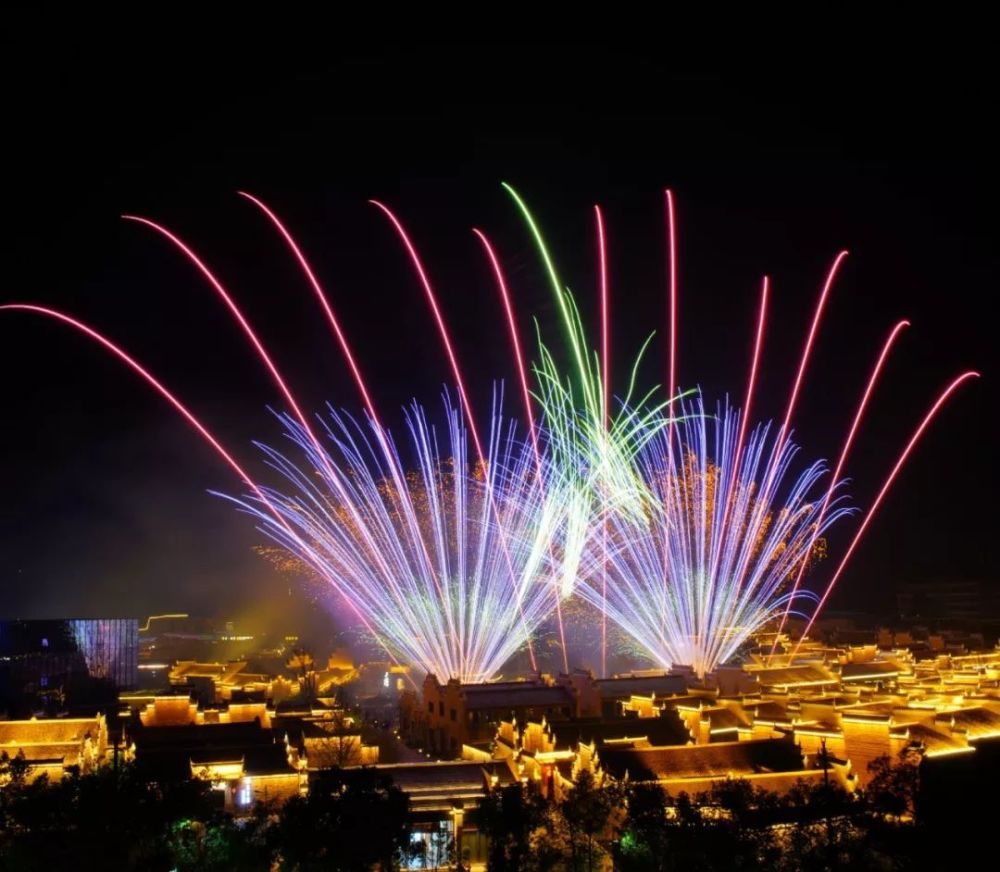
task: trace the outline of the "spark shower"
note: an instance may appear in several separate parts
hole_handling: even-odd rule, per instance
[[[140,362],[103,334],[65,313],[33,303],[6,303],[0,310],[38,314],[72,327],[111,352],[159,393],[221,457],[247,490],[241,495],[222,495],[254,518],[260,529],[308,566],[396,662],[461,682],[488,681],[522,648],[537,668],[533,634],[551,616],[558,629],[564,669],[570,668],[563,629],[562,603],[579,596],[601,615],[593,631],[605,674],[609,620],[658,666],[687,665],[701,676],[737,655],[755,633],[767,628],[782,632],[793,613],[805,619],[804,639],[927,427],[955,391],[978,373],[965,371],[948,382],[913,430],[868,507],[847,507],[841,481],[892,349],[909,321],[892,326],[860,394],[835,464],[801,461],[791,427],[825,309],[846,252],[836,256],[823,283],[780,422],[752,422],[753,401],[766,333],[771,284],[765,276],[740,408],[708,403],[694,390],[681,390],[677,364],[678,306],[676,215],[673,193],[665,191],[665,384],[648,390],[637,388],[639,361],[655,347],[647,340],[617,394],[612,385],[609,270],[603,212],[593,207],[599,323],[594,342],[530,209],[515,189],[504,185],[536,249],[562,321],[563,341],[556,347],[539,332],[534,360],[529,362],[501,257],[483,230],[473,230],[503,307],[523,419],[508,417],[498,385],[488,417],[473,409],[444,309],[413,239],[393,210],[372,200],[405,250],[447,358],[454,393],[445,392],[438,418],[415,402],[405,413],[402,439],[387,425],[375,407],[359,361],[328,294],[294,236],[271,208],[257,197],[241,192],[282,237],[324,316],[359,392],[361,415],[330,407],[322,414],[308,415],[231,293],[199,254],[174,232],[147,218],[124,216],[158,234],[188,260],[232,315],[281,395],[286,410],[277,415],[293,450],[288,454],[257,442],[262,462],[282,484],[266,485],[231,453],[192,410]],[[854,535],[831,569],[818,561],[827,528],[853,523]],[[821,579],[814,589],[803,584],[810,570]]]

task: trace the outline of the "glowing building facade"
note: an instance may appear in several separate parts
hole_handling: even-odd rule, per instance
[[[138,678],[138,621],[134,619],[63,619],[59,620],[0,620],[0,710],[21,707],[23,700],[33,701],[28,709],[51,694],[56,699],[68,688],[73,688],[77,698],[70,694],[66,697],[70,704],[87,702],[87,685],[95,681],[106,682],[118,691],[135,688]]]
[[[75,619],[68,622],[78,649],[84,659],[90,677],[109,680],[118,689],[132,689],[138,684],[138,621],[134,619]]]

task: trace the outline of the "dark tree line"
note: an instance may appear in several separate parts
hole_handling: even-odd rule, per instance
[[[278,810],[259,805],[250,819],[235,819],[220,808],[219,795],[208,782],[195,779],[158,783],[146,780],[132,766],[106,767],[91,775],[72,774],[51,785],[44,776],[30,784],[26,778],[27,766],[23,759],[0,754],[0,870],[120,869],[125,870],[193,870],[337,870],[365,872],[378,866],[392,870],[402,850],[408,849],[407,798],[385,778],[371,770],[329,771],[313,779],[307,797],[294,797]]]
[[[848,795],[832,782],[800,783],[783,796],[757,789],[743,779],[720,782],[708,793],[672,797],[655,784],[598,784],[584,772],[562,802],[551,802],[530,786],[515,785],[491,792],[471,817],[489,838],[489,869],[516,872],[621,870],[625,872],[708,872],[712,870],[772,870],[776,872],[922,869],[934,851],[921,826],[918,811],[919,771],[916,760],[880,758],[871,767],[867,789]],[[411,848],[407,797],[374,769],[332,770],[314,776],[307,796],[294,797],[278,809],[259,805],[250,818],[235,819],[220,808],[220,793],[200,779],[158,783],[145,778],[132,766],[106,767],[91,775],[71,774],[53,785],[44,778],[29,783],[25,759],[0,754],[0,870],[116,869],[131,870],[366,870],[396,868]]]
[[[712,870],[774,870],[780,872],[843,870],[923,870],[922,833],[913,818],[919,783],[917,761],[881,758],[873,763],[868,789],[850,795],[831,782],[800,783],[783,796],[753,787],[748,781],[736,779],[718,783],[707,793],[672,797],[654,783],[596,785],[587,774],[580,778],[561,804],[549,802],[536,791],[517,784],[495,792],[481,804],[479,822],[490,839],[489,869],[510,872],[543,872],[548,869],[581,872],[612,868],[628,872],[708,872]]]

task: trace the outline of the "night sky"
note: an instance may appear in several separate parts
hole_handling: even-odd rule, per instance
[[[997,355],[992,311],[1000,277],[995,212],[1000,201],[989,80],[968,70],[932,71],[913,61],[877,70],[812,63],[768,73],[668,65],[652,52],[589,47],[360,47],[272,54],[263,47],[19,39],[2,53],[5,108],[2,258],[4,301],[37,302],[69,311],[116,339],[163,379],[250,465],[259,461],[250,440],[280,441],[280,430],[265,409],[279,398],[240,331],[206,283],[161,237],[118,216],[130,212],[163,222],[193,245],[225,280],[311,410],[327,401],[357,411],[360,401],[310,290],[266,220],[234,192],[245,189],[270,202],[298,236],[330,293],[387,422],[413,396],[434,407],[450,373],[425,302],[392,229],[366,199],[382,198],[408,223],[437,287],[476,401],[484,409],[492,380],[515,376],[501,309],[471,226],[489,231],[507,266],[527,340],[533,314],[554,338],[557,317],[534,247],[499,181],[518,186],[544,225],[565,279],[596,323],[592,204],[602,203],[609,226],[616,381],[649,330],[659,330],[642,382],[664,379],[666,311],[662,189],[676,190],[679,223],[681,384],[701,387],[709,400],[743,393],[761,274],[772,276],[772,307],[757,412],[780,416],[823,275],[839,248],[852,252],[835,287],[794,425],[807,456],[835,456],[870,366],[895,319],[914,321],[898,346],[848,470],[855,505],[866,507],[911,429],[946,382],[965,367],[985,373],[943,413],[886,503],[832,605],[882,610],[898,581],[943,578],[997,579],[994,533]],[[138,615],[164,610],[251,615],[288,601],[288,585],[251,551],[261,534],[206,489],[239,490],[231,473],[161,399],[102,350],[65,327],[27,315],[1,313],[0,346],[4,425],[0,430],[0,617]]]

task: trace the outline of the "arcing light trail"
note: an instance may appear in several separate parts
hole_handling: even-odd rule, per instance
[[[156,392],[161,395],[216,452],[223,460],[251,490],[272,520],[285,527],[290,539],[296,539],[295,531],[286,525],[279,510],[265,492],[203,423],[189,410],[185,404],[145,367],[118,345],[83,322],[57,310],[32,304],[0,304],[0,311],[20,311],[38,314],[68,325],[80,332],[111,353],[137,374]],[[356,616],[396,663],[395,654],[385,646],[384,641],[374,632],[366,615],[356,609],[349,603]],[[301,548],[307,549],[306,543],[298,542]]]
[[[392,471],[408,468],[388,433],[368,439],[378,425],[369,420],[367,428],[338,413],[330,413],[325,460],[291,415],[282,417],[285,428],[311,469],[323,470],[318,481],[276,450],[265,449],[270,463],[288,480],[286,488],[268,494],[283,515],[282,524],[258,501],[234,500],[260,520],[264,530],[324,578],[338,583],[372,622],[379,634],[391,640],[402,658],[438,675],[475,683],[492,678],[554,609],[556,563],[550,559],[549,544],[558,538],[561,516],[544,485],[536,487],[536,462],[530,442],[519,440],[495,408],[483,465],[469,457],[463,415],[446,400],[447,436],[440,438],[420,407],[414,404],[406,414],[414,471],[402,476]]]
[[[608,615],[643,647],[659,666],[688,665],[701,677],[736,654],[749,638],[778,615],[792,594],[782,593],[790,573],[809,559],[814,540],[848,511],[835,500],[826,517],[821,519],[816,486],[827,470],[817,461],[796,477],[789,476],[797,448],[768,425],[759,425],[749,436],[741,459],[737,453],[740,413],[725,407],[707,416],[699,403],[676,424],[672,435],[665,428],[643,447],[636,459],[637,470],[652,498],[644,518],[630,513],[609,513],[608,581],[605,594],[597,569],[605,560],[596,544],[589,562],[596,569],[582,572],[578,591],[584,599],[598,607],[606,598]],[[664,565],[671,567],[667,586],[662,582]],[[676,438],[674,450],[669,450],[668,439]]]
[[[394,212],[377,200],[368,201],[385,214],[399,235],[409,255],[431,309],[457,385],[463,413],[476,450],[477,458],[480,464],[486,464],[486,457],[478,431],[465,383],[450,336],[434,291],[418,252],[405,228]],[[508,573],[513,574],[514,568],[507,551],[506,540],[501,531],[499,539],[501,550],[506,558]],[[527,630],[524,635],[533,669],[538,669],[531,639],[531,633]],[[495,502],[494,492],[489,490],[488,497],[494,520],[498,525],[502,522]],[[522,607],[520,599],[516,599],[516,606],[520,612]],[[568,661],[564,661],[565,670],[569,670]],[[567,654],[563,648],[564,659]]]
[[[270,375],[291,412],[279,416],[300,457],[297,461],[262,445],[268,463],[284,477],[282,490],[259,486],[188,409],[141,365],[99,333],[63,313],[26,303],[1,307],[49,316],[79,329],[139,373],[208,441],[250,490],[249,496],[229,497],[255,516],[265,531],[325,579],[391,655],[444,679],[490,680],[522,646],[537,669],[531,635],[550,614],[557,616],[564,668],[569,666],[560,600],[577,595],[600,611],[600,671],[606,673],[609,618],[662,667],[687,664],[701,676],[737,654],[754,633],[770,625],[782,630],[793,609],[813,600],[807,633],[923,433],[953,393],[976,373],[961,374],[939,396],[899,456],[820,596],[802,588],[824,530],[847,515],[838,484],[896,338],[908,322],[896,324],[875,363],[833,470],[816,461],[793,474],[792,422],[832,288],[847,252],[840,252],[828,271],[811,320],[780,425],[752,424],[752,408],[763,350],[771,285],[764,278],[742,412],[723,403],[713,414],[678,386],[677,228],[673,192],[665,191],[667,267],[667,355],[665,392],[637,390],[638,369],[651,337],[636,358],[621,396],[612,404],[609,262],[604,215],[595,205],[599,341],[591,343],[575,298],[562,282],[538,224],[521,195],[504,183],[529,232],[555,297],[572,366],[564,373],[539,326],[537,360],[528,364],[501,259],[485,233],[475,229],[503,305],[527,423],[524,439],[501,416],[497,398],[486,430],[480,430],[443,310],[414,242],[392,210],[372,200],[392,223],[408,255],[428,303],[457,389],[457,407],[445,400],[446,438],[440,439],[423,410],[414,404],[405,415],[411,453],[401,452],[376,410],[360,366],[328,295],[294,237],[272,209],[256,196],[240,193],[264,214],[287,244],[323,311],[363,400],[365,419],[360,423],[343,413],[310,419],[230,293],[193,249],[159,223],[133,217],[174,243],[220,296]]]
[[[493,245],[483,232],[473,227],[473,233],[480,241],[492,269],[501,298],[507,323],[519,379],[530,438],[536,462],[536,484],[541,489],[544,483],[542,457],[539,445],[538,429],[532,406],[531,392],[517,324],[505,275]],[[555,613],[563,659],[564,669],[569,673],[569,663],[562,609],[562,597],[557,595],[555,599]],[[529,638],[529,651],[533,668],[538,669]]]
[[[780,566],[789,573],[768,574],[768,551],[760,551],[758,561],[733,560],[732,554],[751,555],[762,532],[750,519],[760,520],[759,512],[741,519],[739,491],[759,489],[759,511],[779,519],[797,516],[791,503],[780,504],[773,490],[787,472],[786,450],[793,418],[831,291],[847,252],[840,251],[827,272],[806,337],[783,417],[760,476],[746,477],[744,462],[762,449],[753,435],[745,448],[762,349],[770,287],[765,276],[743,414],[727,409],[715,421],[716,438],[710,450],[703,431],[678,418],[671,406],[684,399],[675,395],[678,296],[675,211],[672,191],[665,192],[667,212],[669,357],[666,398],[652,413],[629,419],[628,408],[643,409],[652,398],[652,391],[633,407],[631,402],[634,374],[620,419],[638,425],[631,429],[611,426],[605,414],[609,363],[605,353],[607,296],[601,212],[596,209],[599,225],[601,352],[593,361],[586,350],[590,346],[573,297],[562,284],[538,226],[522,197],[506,183],[539,249],[569,337],[575,368],[564,377],[543,345],[537,373],[550,439],[576,477],[578,523],[585,526],[590,549],[579,570],[578,591],[632,636],[654,661],[666,666],[684,660],[702,675],[736,652],[741,642],[776,618],[782,629],[795,603],[808,596],[819,600],[807,623],[809,629],[922,431],[953,392],[975,373],[961,375],[938,400],[899,459],[821,597],[801,592],[802,579],[822,532],[845,511],[833,507],[841,472],[895,338],[908,321],[897,325],[884,346],[826,489],[809,506],[808,525],[786,529],[789,540],[772,544],[799,557]],[[595,519],[608,514],[617,528],[612,578],[605,579],[604,524],[601,531],[600,559],[593,559]],[[709,501],[689,498],[706,478],[715,478],[722,490]],[[805,479],[813,489],[819,477],[815,463],[791,491],[797,495]],[[606,662],[606,634],[602,631],[601,665]],[[730,427],[736,426],[735,446],[727,442]],[[661,523],[659,538],[652,532],[653,518]],[[689,543],[701,543],[693,553]]]
[[[953,380],[938,397],[909,440],[886,479],[853,538],[836,570],[828,583],[793,652],[793,657],[797,654],[802,642],[839,579],[873,518],[899,473],[927,428],[953,393],[965,382],[980,377],[979,372],[967,371]]]
[[[902,320],[895,325],[885,342],[878,357],[856,411],[854,418],[843,445],[839,458],[831,476],[831,481],[837,481],[842,473],[855,438],[874,390],[879,381],[882,371],[895,342],[902,330],[910,326],[910,321]],[[779,623],[771,651],[771,656],[775,653],[779,638],[786,624],[792,600],[800,587],[807,566],[804,561],[796,576],[788,603]],[[819,514],[819,523],[821,523],[832,496],[832,490],[828,490]]]

